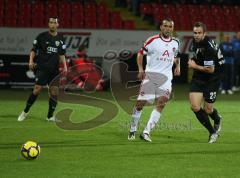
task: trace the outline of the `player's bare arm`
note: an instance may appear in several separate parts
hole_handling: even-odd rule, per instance
[[[64,69],[63,67],[63,72],[67,72],[67,67],[65,57],[65,55],[60,55],[59,58],[60,56],[60,61],[63,65]]]
[[[35,51],[31,51],[30,53],[29,62],[29,69],[32,70],[34,69],[34,58],[36,54]]]
[[[188,67],[193,69],[198,70],[202,72],[209,73],[214,73],[214,66],[201,66],[196,64],[194,60],[190,59],[189,59],[188,63]]]
[[[138,70],[139,74],[138,72],[138,78],[141,80],[143,80],[145,76],[145,73],[143,69],[143,55],[139,53],[138,52],[137,61],[138,68],[139,72]]]
[[[174,72],[175,77],[176,76],[180,76],[181,71],[180,68],[180,58],[174,58],[174,62],[176,67],[175,66]]]

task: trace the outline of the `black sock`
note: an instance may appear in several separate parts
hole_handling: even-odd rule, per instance
[[[31,107],[34,103],[36,100],[38,96],[39,95],[36,95],[32,93],[31,94],[28,99],[26,105],[25,109],[24,110],[25,113],[28,113]]]
[[[216,124],[219,124],[220,122],[221,117],[219,116],[218,111],[214,108],[212,113],[208,115],[210,116],[212,120],[214,120],[215,125]]]
[[[208,130],[210,134],[215,133],[215,131],[212,125],[211,124],[211,123],[206,112],[201,108],[199,111],[195,112],[194,112],[197,118],[202,125]]]
[[[57,105],[57,96],[55,95],[51,95],[49,101],[49,108],[47,117],[50,118],[52,117],[54,112]]]

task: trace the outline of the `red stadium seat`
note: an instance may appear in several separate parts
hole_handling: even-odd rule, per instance
[[[194,5],[190,4],[192,5],[188,5],[188,11],[191,16],[196,14],[200,14],[200,10],[198,5]]]
[[[46,1],[45,10],[46,18],[48,19],[50,17],[58,17],[58,9],[57,2],[53,1],[48,1],[47,3]]]
[[[98,28],[102,29],[106,29],[109,28],[110,24],[109,26],[109,13],[104,12],[104,13],[98,15],[97,20],[97,24]]]
[[[20,13],[19,12],[17,23],[18,21],[18,27],[30,27],[31,25],[31,4],[24,1],[22,1],[19,5],[19,9]]]
[[[71,28],[71,4],[66,2],[61,2],[60,4],[59,2],[58,9],[58,15],[61,28]]]
[[[114,29],[121,29],[122,27],[122,21],[114,21],[112,22],[111,23],[111,28]]]
[[[90,20],[92,19],[89,19],[85,20],[85,28],[90,29],[96,29],[97,27],[97,22],[95,21]]]
[[[8,27],[17,27],[17,17],[12,16],[12,18],[6,19],[5,20],[5,26]]]
[[[100,14],[104,13],[108,13],[108,11],[107,4],[104,2],[100,2],[97,6],[97,13]]]
[[[177,4],[176,7],[176,14],[181,15],[179,16],[188,15],[189,14],[189,10],[187,5]]]
[[[40,1],[36,1],[36,2],[32,4],[32,10],[31,21],[32,27],[39,28],[41,28],[46,27],[47,23],[47,21],[45,17],[44,8],[44,3]]]
[[[81,13],[82,14],[83,14],[83,10],[84,10],[82,3],[77,2],[73,2],[72,4],[71,2],[71,7],[72,15]]]
[[[4,17],[3,19],[4,15],[4,1],[2,0],[0,0],[0,26],[4,26]]]
[[[123,29],[128,29],[132,30],[135,29],[135,22],[132,20],[127,20],[123,22]]]
[[[110,18],[110,22],[111,28],[116,29],[121,29],[122,27],[122,20],[120,12],[114,11],[116,12],[111,12]]]
[[[147,15],[149,15],[153,13],[151,4],[147,3],[141,3],[140,6],[140,13],[142,16]]]
[[[163,6],[163,10],[166,17],[170,17],[169,16],[176,13],[176,9],[174,5],[170,4],[164,4]]]
[[[96,15],[96,5],[93,3],[88,3],[84,5],[84,14],[94,14],[95,13]]]
[[[97,27],[100,29],[108,29],[110,27],[109,23],[110,22],[104,19],[99,21],[98,20]]]
[[[5,6],[5,12],[4,19],[6,26],[13,27],[15,27],[17,24],[17,11],[18,13],[17,5],[15,0],[9,0],[11,1],[6,1]],[[12,23],[11,21],[12,19]]]
[[[199,6],[200,10],[200,14],[203,16],[206,14],[211,14],[211,13],[210,9],[208,5],[201,5]]]

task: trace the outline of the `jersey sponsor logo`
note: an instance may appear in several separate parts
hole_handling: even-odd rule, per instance
[[[84,46],[87,48],[89,48],[90,39],[91,33],[87,32],[63,32],[64,41],[65,45],[66,43],[67,53],[71,55],[74,54],[75,54],[76,50],[78,50],[79,47],[83,45]],[[100,41],[99,43],[101,43]]]
[[[58,46],[59,46],[60,42],[59,41],[55,41],[55,45]]]
[[[170,58],[162,57],[158,58],[160,57],[156,58],[156,60],[159,60],[168,62],[172,62],[173,60]]]
[[[165,50],[165,51],[162,56],[166,56],[169,57],[169,53],[168,50]]]
[[[204,61],[204,66],[214,66],[214,61]]]
[[[56,53],[58,52],[58,49],[53,47],[49,47],[51,46],[47,47],[48,54],[49,53],[53,53],[51,52]]]

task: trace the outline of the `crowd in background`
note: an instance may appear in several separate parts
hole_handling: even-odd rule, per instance
[[[224,94],[232,94],[236,91],[239,91],[240,77],[240,30],[232,40],[230,36],[231,35],[226,34],[224,35],[223,42],[220,43],[220,48],[225,60],[223,77],[221,89],[221,93]]]

